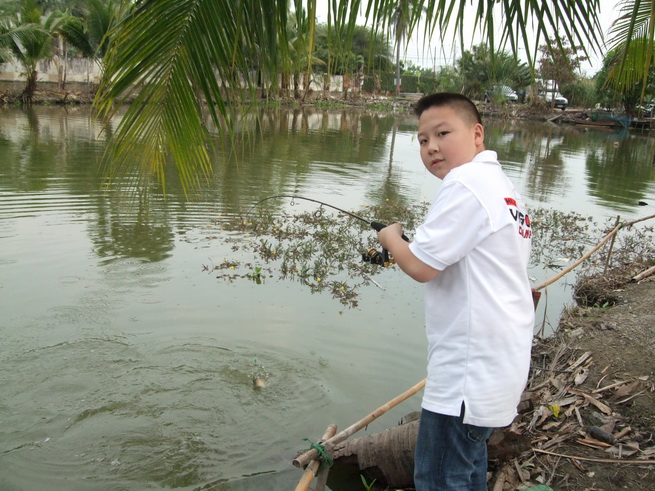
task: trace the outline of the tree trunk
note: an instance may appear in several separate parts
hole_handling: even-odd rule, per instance
[[[349,467],[358,466],[360,472],[369,483],[375,479],[376,486],[395,488],[404,488],[413,487],[414,451],[418,429],[418,421],[416,420],[373,434],[340,443],[334,448],[334,463],[333,472],[338,472],[339,466]]]
[[[27,69],[26,85],[22,94],[23,104],[27,105],[31,105],[33,98],[33,96],[36,90],[38,73],[36,69]]]
[[[400,39],[397,39],[396,65],[396,70],[395,91],[395,95],[398,96],[399,95],[401,90],[400,71]]]

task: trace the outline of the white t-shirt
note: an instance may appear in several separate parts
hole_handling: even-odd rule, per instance
[[[528,375],[534,320],[534,309],[527,271],[532,231],[525,204],[497,161],[496,151],[482,151],[471,162],[452,169],[445,177],[442,185],[426,216],[425,223],[418,228],[410,248],[417,258],[441,272],[426,285],[425,296],[426,327],[428,342],[428,374],[422,405],[427,410],[446,415],[459,416],[463,401],[465,405],[464,423],[487,427],[501,427],[512,423]]]

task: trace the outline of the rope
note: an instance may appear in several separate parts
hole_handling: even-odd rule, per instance
[[[321,465],[326,464],[328,465],[328,469],[332,467],[334,463],[333,459],[325,450],[325,446],[319,443],[314,443],[307,438],[302,439],[310,443],[310,447],[304,453],[311,450],[315,450],[319,453],[319,458],[322,457],[323,461]]]

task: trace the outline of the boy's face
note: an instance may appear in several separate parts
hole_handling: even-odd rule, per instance
[[[480,151],[484,150],[484,131],[482,125],[478,123],[474,124],[460,116],[455,108],[448,106],[432,106],[424,111],[419,118],[418,138],[421,158],[427,170],[441,180],[454,168],[471,161]]]

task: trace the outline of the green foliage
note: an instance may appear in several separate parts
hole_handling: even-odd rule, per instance
[[[598,100],[594,79],[582,78],[571,83],[561,87],[561,92],[569,101],[569,105],[573,107],[588,108],[594,107]]]
[[[610,73],[615,69],[618,64],[622,63],[621,53],[615,49],[606,54],[603,63],[602,69],[596,74],[595,81],[595,87],[598,98],[598,102],[604,107],[612,108],[621,105],[626,114],[632,115],[636,112],[635,108],[639,102],[643,93],[646,100],[649,100],[655,97],[655,67],[651,66],[648,71],[646,87],[643,87],[640,80],[632,81],[632,85],[623,84],[619,85],[610,82]]]
[[[11,1],[4,3],[0,9],[0,62],[7,61],[11,56],[23,66],[26,79],[26,83],[23,93],[23,102],[30,103],[37,86],[37,65],[40,61],[53,58],[53,46],[56,38],[60,38],[86,55],[93,55],[93,50],[88,43],[87,30],[87,25],[83,19],[71,14],[68,10],[63,11],[52,8],[48,10],[41,10],[40,3],[35,0],[25,0],[19,3]]]
[[[513,56],[505,52],[492,52],[486,44],[481,44],[473,47],[471,51],[464,51],[458,62],[458,67],[461,78],[464,93],[475,99],[481,99],[487,89],[495,85],[507,85],[517,91],[531,84],[533,80],[532,72],[526,64],[520,62]]]
[[[209,126],[234,129],[232,106],[254,97],[259,80],[274,94],[279,85],[279,72],[290,74],[289,63],[293,56],[289,9],[291,2],[274,0],[223,2],[212,0],[150,0],[124,3],[131,8],[130,14],[113,30],[105,60],[103,80],[96,99],[99,114],[108,120],[124,104],[131,103],[111,140],[110,160],[121,171],[130,170],[142,176],[145,183],[154,175],[165,185],[165,168],[172,162],[185,188],[201,185],[212,169],[212,156],[206,144]],[[329,2],[331,25],[329,40],[334,48],[328,58],[328,73],[349,72],[364,59],[370,68],[377,66],[377,59],[358,54],[351,49],[357,17],[362,11],[370,22],[388,36],[395,28],[396,40],[412,32],[421,22],[427,34],[436,32],[451,33],[463,42],[464,30],[473,27],[481,30],[493,46],[497,40],[510,46],[515,54],[522,42],[530,61],[534,62],[530,39],[525,34],[528,25],[536,38],[543,38],[560,29],[573,44],[599,47],[600,31],[597,15],[600,0],[555,0],[548,2],[502,1],[478,0],[472,4],[477,13],[472,22],[465,18],[464,2],[426,1],[370,0],[366,2]],[[302,30],[306,36],[307,60],[312,60],[317,0],[293,2],[293,6],[306,5],[306,22]],[[209,110],[211,123],[203,113]]]
[[[609,51],[617,55],[615,61],[609,69],[607,75],[607,83],[623,93],[633,91],[636,85],[640,88],[639,100],[646,100],[650,85],[652,91],[652,70],[655,63],[655,3],[646,1],[630,0],[625,0],[620,3],[620,14],[612,26],[608,38]]]
[[[583,49],[580,47],[572,46],[565,40],[563,40],[560,47],[551,43],[540,46],[541,58],[539,62],[539,72],[542,79],[547,80],[552,80],[556,83],[555,90],[559,90],[564,85],[573,83],[578,78],[577,74],[581,64],[588,59],[586,55],[580,53]]]
[[[442,67],[436,76],[431,70],[406,72],[401,75],[402,87],[402,92],[411,93],[420,93],[427,94],[440,91],[449,92],[459,92],[462,86],[461,78],[454,67]],[[379,90],[391,94],[395,93],[395,74],[389,72],[385,73],[375,73],[365,79],[362,88],[364,92],[374,93],[376,76],[379,81]]]
[[[360,477],[362,482],[364,486],[367,491],[371,491],[373,488],[376,479],[373,479],[369,484],[366,479],[363,475],[360,474]]]
[[[125,14],[120,0],[81,0],[80,4],[83,17],[85,40],[89,50],[93,56],[97,56],[101,61],[104,56],[111,38],[109,36],[110,32]]]
[[[347,47],[334,42],[330,37],[327,24],[320,24],[316,26],[315,49],[315,58],[322,63],[314,63],[314,69],[318,72],[330,71],[331,74],[349,74],[355,72],[361,66],[365,66],[369,72],[375,70],[387,71],[393,69],[392,56],[389,44],[383,35],[363,26],[355,26],[352,35],[352,44]]]
[[[362,260],[362,254],[372,248],[380,249],[376,234],[367,224],[342,214],[336,214],[319,207],[315,211],[280,215],[262,206],[243,217],[236,217],[216,224],[224,229],[238,232],[238,234],[221,234],[240,258],[252,255],[252,263],[226,257],[217,265],[205,265],[203,269],[221,279],[232,281],[243,279],[257,282],[257,278],[262,279],[266,272],[268,278],[296,281],[309,288],[312,293],[326,292],[346,307],[358,307],[359,290],[364,286],[376,282],[372,279],[385,268]],[[389,223],[400,220],[408,230],[413,230],[426,212],[428,203],[422,203],[418,206],[407,207],[391,204],[366,209],[366,219]],[[254,266],[262,261],[267,266]],[[244,267],[248,272],[241,272]]]

